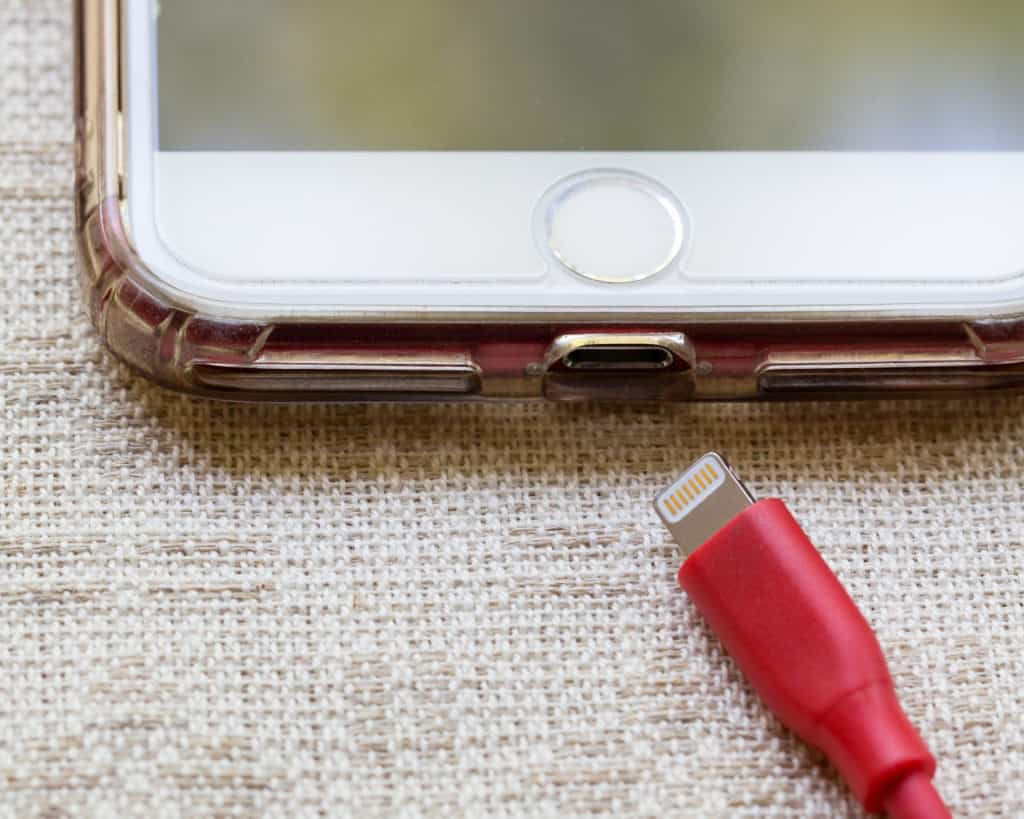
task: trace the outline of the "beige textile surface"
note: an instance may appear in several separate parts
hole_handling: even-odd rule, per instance
[[[445,816],[858,817],[833,773],[762,711],[674,583],[677,555],[649,509],[651,496],[686,461],[710,446],[726,451],[758,492],[783,495],[878,629],[909,712],[942,760],[938,782],[960,816],[1024,816],[1024,401],[615,408],[532,406],[250,408],[203,403],[159,391],[110,361],[80,311],[70,240],[69,14],[65,0],[0,0],[0,740],[0,816]]]

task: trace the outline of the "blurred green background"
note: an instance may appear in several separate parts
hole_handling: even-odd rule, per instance
[[[1024,1],[858,0],[759,2],[752,0],[314,0],[163,0],[159,14],[160,139],[163,150],[396,150],[800,150],[833,149],[938,150],[1024,149]]]

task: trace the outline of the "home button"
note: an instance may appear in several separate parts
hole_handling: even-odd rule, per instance
[[[656,180],[632,171],[613,169],[598,169],[575,174],[557,183],[542,198],[535,213],[534,230],[542,251],[560,267],[592,281],[621,284],[641,281],[660,274],[677,262],[688,240],[689,228],[684,209],[672,192]]]

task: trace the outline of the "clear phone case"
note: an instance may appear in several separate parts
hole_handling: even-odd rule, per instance
[[[135,250],[124,219],[123,122],[121,12],[119,0],[76,0],[76,225],[82,285],[91,318],[110,350],[144,375],[168,387],[210,397],[246,401],[526,399],[579,400],[666,400],[822,397],[1011,389],[1024,385],[1024,317],[1008,311],[894,315],[881,313],[684,315],[623,322],[622,316],[522,315],[435,316],[345,312],[317,321],[199,314],[154,276]]]

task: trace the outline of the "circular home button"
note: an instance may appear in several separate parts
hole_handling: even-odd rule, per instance
[[[658,275],[678,260],[688,239],[688,224],[684,209],[670,190],[655,180],[636,172],[612,169],[587,171],[566,178],[551,188],[542,199],[535,214],[534,229],[542,249],[562,267],[584,278],[605,283],[632,283]]]

